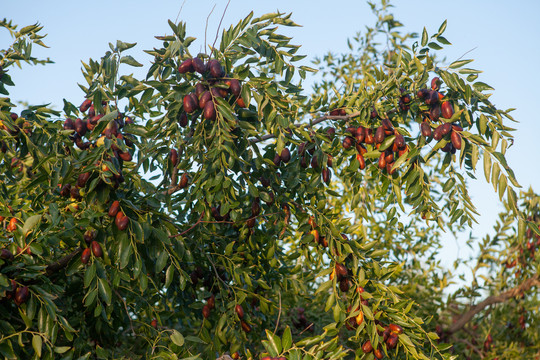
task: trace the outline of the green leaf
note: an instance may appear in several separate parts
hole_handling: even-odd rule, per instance
[[[42,339],[40,335],[34,334],[32,340],[32,346],[34,350],[36,353],[37,357],[41,357],[42,347]]]
[[[25,35],[31,32],[34,32],[39,28],[38,24],[33,24],[35,25],[29,25],[22,28],[19,32],[20,35]]]
[[[8,287],[9,285],[8,277],[5,275],[0,273],[0,287]]]
[[[89,287],[95,277],[96,273],[96,265],[97,264],[93,263],[88,267],[87,268],[84,277],[84,286],[85,288]]]
[[[127,233],[123,232],[122,233],[119,237],[119,249],[120,261],[119,265],[121,269],[125,268],[127,265],[129,261],[132,252],[132,248],[131,243],[127,235]]]
[[[184,344],[184,337],[181,333],[176,330],[173,329],[170,338],[173,343],[178,346],[183,346]]]
[[[124,55],[126,56],[122,56],[120,60],[120,63],[124,63],[135,67],[142,67],[143,65],[135,60],[132,56],[128,55]]]
[[[111,304],[112,298],[112,292],[107,280],[99,278],[98,281],[98,288],[101,298],[109,305]]]
[[[281,339],[277,336],[272,334],[269,330],[266,330],[266,334],[269,341],[269,343],[276,354],[280,354],[282,349],[281,343]]]
[[[441,36],[437,36],[436,38],[438,42],[439,42],[445,45],[451,45],[451,44],[445,37]]]
[[[484,172],[486,180],[489,184],[490,181],[490,177],[491,169],[492,162],[490,154],[486,151],[485,150],[483,155],[484,165]]]
[[[483,114],[481,114],[478,120],[479,129],[481,134],[485,134],[487,130],[487,128],[488,118]]]
[[[444,20],[444,21],[440,26],[438,30],[437,35],[439,36],[443,34],[447,26],[447,20]]]
[[[399,334],[399,340],[402,344],[410,347],[414,347],[414,345],[410,339],[407,335],[402,333],[403,334]]]
[[[434,42],[430,42],[427,46],[435,50],[440,50],[443,48],[440,45]]]
[[[473,84],[473,88],[478,91],[495,90],[494,88],[485,83],[481,82],[477,82]]]
[[[126,43],[119,40],[117,40],[116,47],[120,52],[124,51],[133,47],[137,45],[137,43]]]
[[[200,338],[195,336],[187,336],[186,335],[185,340],[192,342],[200,343],[203,344],[207,344],[207,342],[206,342]]]
[[[506,190],[507,186],[507,179],[505,175],[503,174],[502,173],[499,179],[498,187],[499,197],[502,202],[502,198]]]
[[[511,187],[507,189],[507,199],[510,206],[515,215],[516,214],[518,213],[517,202],[517,197],[515,192]]]
[[[518,241],[521,242],[524,240],[526,230],[526,223],[524,219],[520,218],[518,220]]]
[[[428,34],[426,28],[424,27],[422,35],[421,46],[424,47],[425,47],[428,42]]]
[[[54,350],[55,353],[62,354],[66,352],[70,349],[72,348],[68,346],[61,346],[59,347],[55,347]]]
[[[318,289],[317,289],[315,294],[326,291],[328,289],[332,286],[332,280],[329,280],[320,285]]]
[[[482,73],[482,71],[474,69],[468,68],[464,68],[459,70],[459,73],[462,74],[468,75],[469,74],[477,74]]]
[[[531,221],[532,222],[527,222],[528,227],[538,236],[540,236],[540,227],[535,223]]]
[[[168,288],[172,282],[174,275],[175,269],[173,265],[171,264],[168,268],[166,272],[165,282],[164,286],[166,287],[164,288]]]
[[[289,326],[288,325],[284,332],[282,338],[282,343],[283,351],[287,351],[292,345],[292,335],[291,330]]]
[[[34,216],[30,216],[25,222],[22,231],[25,237],[26,236],[27,236],[29,232],[33,230],[34,228],[39,222],[41,218],[41,215],[32,215]]]
[[[455,184],[455,180],[453,178],[449,178],[446,182],[443,187],[443,192],[447,192],[451,189],[452,189]]]
[[[11,340],[8,339],[3,341],[0,344],[0,353],[7,359],[17,359],[17,357],[14,352],[12,347]]]
[[[461,67],[469,63],[474,61],[475,60],[468,59],[466,60],[459,60],[452,63],[449,67],[452,69],[456,69]]]

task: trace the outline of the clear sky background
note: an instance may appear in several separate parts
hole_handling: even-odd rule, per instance
[[[431,36],[446,18],[449,24],[444,35],[454,45],[445,47],[442,53],[450,63],[469,51],[465,58],[476,59],[470,67],[484,71],[478,79],[496,88],[492,100],[500,109],[517,108],[513,115],[518,120],[515,145],[508,150],[507,156],[518,180],[525,189],[531,186],[540,193],[540,103],[536,88],[540,83],[538,67],[540,56],[540,0],[511,1],[503,0],[461,0],[447,1],[395,0],[394,17],[404,24],[404,30],[421,33],[424,25]],[[24,66],[23,71],[10,70],[17,87],[9,89],[13,100],[27,101],[32,104],[49,103],[61,110],[64,98],[78,105],[84,97],[76,82],[83,83],[80,60],[99,59],[108,49],[108,43],[118,40],[139,43],[129,53],[147,67],[151,58],[141,51],[161,44],[153,35],[170,34],[167,19],[176,20],[183,1],[98,0],[88,1],[49,0],[45,1],[11,0],[2,2],[2,16],[22,26],[38,22],[45,27],[44,32],[49,34],[44,41],[51,49],[36,49],[35,55],[51,58],[56,63],[41,67]],[[293,14],[292,19],[303,27],[283,29],[284,34],[295,37],[293,43],[303,45],[299,53],[308,55],[305,65],[316,56],[321,56],[330,51],[337,54],[348,51],[346,40],[376,21],[365,1],[276,0],[260,1],[232,0],[223,22],[224,27],[235,24],[253,10],[256,16],[277,10]],[[213,42],[226,1],[186,0],[178,19],[187,22],[188,35],[199,38],[191,49],[203,51],[205,25],[208,14],[216,6],[210,17],[207,33],[209,43]],[[491,185],[486,185],[481,169],[477,181],[471,181],[471,195],[481,214],[480,224],[473,229],[473,234],[479,238],[490,232],[501,206]],[[457,239],[449,239],[444,259],[447,264],[468,252],[465,248],[466,235]],[[7,47],[11,40],[6,30],[0,33],[0,48]],[[125,66],[124,71],[131,72],[134,68]]]

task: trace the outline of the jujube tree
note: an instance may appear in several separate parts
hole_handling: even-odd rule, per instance
[[[532,289],[538,285],[539,198],[530,190],[518,200],[519,185],[504,157],[512,139],[509,112],[498,109],[489,101],[490,86],[477,80],[479,71],[465,67],[472,59],[440,64],[435,55],[449,41],[443,36],[446,22],[431,37],[425,29],[421,35],[400,32],[400,23],[383,6],[372,6],[378,21],[351,44],[351,52],[340,56],[330,54],[313,62],[322,75],[311,89],[303,89],[302,80],[317,70],[294,64],[304,57],[291,39],[280,34],[280,26],[295,26],[289,15],[277,13],[256,17],[252,14],[222,33],[219,41],[206,45],[204,53],[193,53],[184,23],[169,22],[172,34],[156,37],[162,44],[145,52],[153,57],[144,80],[126,72],[126,66],[144,66],[127,52],[137,44],[117,41],[101,59],[83,62],[83,97],[65,100],[62,113],[43,105],[29,106],[16,115],[10,98],[1,98],[1,184],[0,351],[6,358],[155,358],[206,359],[220,357],[277,359],[452,358],[457,354],[474,358],[531,358],[538,355],[538,299]],[[452,293],[445,292],[452,275],[437,262],[442,230],[458,233],[472,227],[477,213],[468,193],[467,179],[475,176],[480,159],[487,182],[492,183],[506,207],[496,226],[496,236],[483,239],[471,270],[475,281]],[[1,52],[0,92],[8,96],[7,86],[14,86],[8,68],[21,63],[48,63],[31,56],[31,44],[43,45],[38,24],[21,29],[6,20],[1,25],[13,34],[14,44]],[[381,36],[389,46],[377,45]]]

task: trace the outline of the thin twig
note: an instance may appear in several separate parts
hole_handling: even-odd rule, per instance
[[[115,293],[120,299],[124,305],[125,310],[130,322],[130,326],[132,333],[132,335],[136,335],[131,317],[129,314],[129,310],[126,302],[121,295],[116,289],[112,289]]]
[[[276,333],[279,325],[281,312],[282,311],[281,298],[281,292],[278,293],[279,297],[279,307],[278,316],[275,328],[273,334],[274,336]]]
[[[471,49],[466,52],[462,55],[456,60],[454,62],[461,60],[464,56],[478,48],[479,47],[475,47]],[[448,68],[447,66],[446,68]]]
[[[229,0],[225,8],[219,23],[218,26],[216,33],[216,36],[211,48],[213,51],[216,42],[218,38],[219,34],[219,31],[224,17],[226,13],[228,7],[230,3],[230,0]]]
[[[207,257],[211,264],[217,278],[228,288],[229,288],[229,285],[222,279],[217,271],[217,270],[214,263],[208,254],[206,254]]]
[[[183,8],[183,7],[187,0],[184,0],[182,4],[175,20],[175,26],[178,22],[178,19]]]
[[[485,356],[483,354],[479,349],[470,342],[468,340],[464,339],[456,339],[454,340],[462,343],[468,346],[479,355],[480,359],[484,359]]]
[[[312,321],[306,328],[299,333],[299,335],[300,335],[311,328],[312,326],[313,328],[314,324]]]
[[[175,237],[182,236],[193,229],[194,228],[200,223],[204,215],[204,212],[202,212],[197,222],[191,226],[191,227],[184,231],[178,234],[173,235],[169,236],[169,238],[173,238]]]
[[[207,31],[209,18],[214,10],[216,6],[215,4],[214,6],[208,15],[206,20],[205,31],[205,38],[204,42],[205,54],[206,56],[206,52],[207,36]]]

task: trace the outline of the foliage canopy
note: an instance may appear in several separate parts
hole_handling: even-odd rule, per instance
[[[117,41],[101,59],[83,62],[84,102],[77,108],[78,99],[65,99],[62,113],[46,105],[29,105],[19,114],[12,113],[13,100],[1,97],[0,210],[0,353],[7,358],[129,358],[210,359],[226,354],[243,358],[343,359],[451,359],[461,355],[476,359],[531,359],[539,356],[538,284],[539,199],[531,190],[518,194],[519,185],[504,156],[512,143],[511,110],[501,110],[489,101],[491,87],[477,79],[480,71],[468,67],[472,60],[461,59],[449,64],[440,63],[436,55],[449,42],[444,36],[446,21],[435,34],[404,33],[385,2],[373,8],[377,23],[351,40],[349,54],[329,54],[314,62],[314,68],[294,65],[305,56],[279,28],[296,25],[287,14],[250,15],[224,31],[216,46],[208,44],[206,54],[192,54],[185,24],[169,22],[171,35],[157,36],[161,46],[145,52],[154,58],[143,80],[128,73],[129,67],[145,66],[128,53],[136,44]],[[506,206],[495,227],[496,234],[477,241],[481,252],[468,261],[474,281],[452,292],[448,286],[461,281],[439,265],[441,230],[456,233],[472,228],[477,213],[468,193],[467,180],[481,172]],[[51,62],[31,57],[32,44],[44,46],[39,24],[20,28],[5,19],[0,25],[13,35],[13,44],[0,52],[0,93],[9,96],[10,66]],[[321,77],[310,90],[301,83],[317,69]]]

